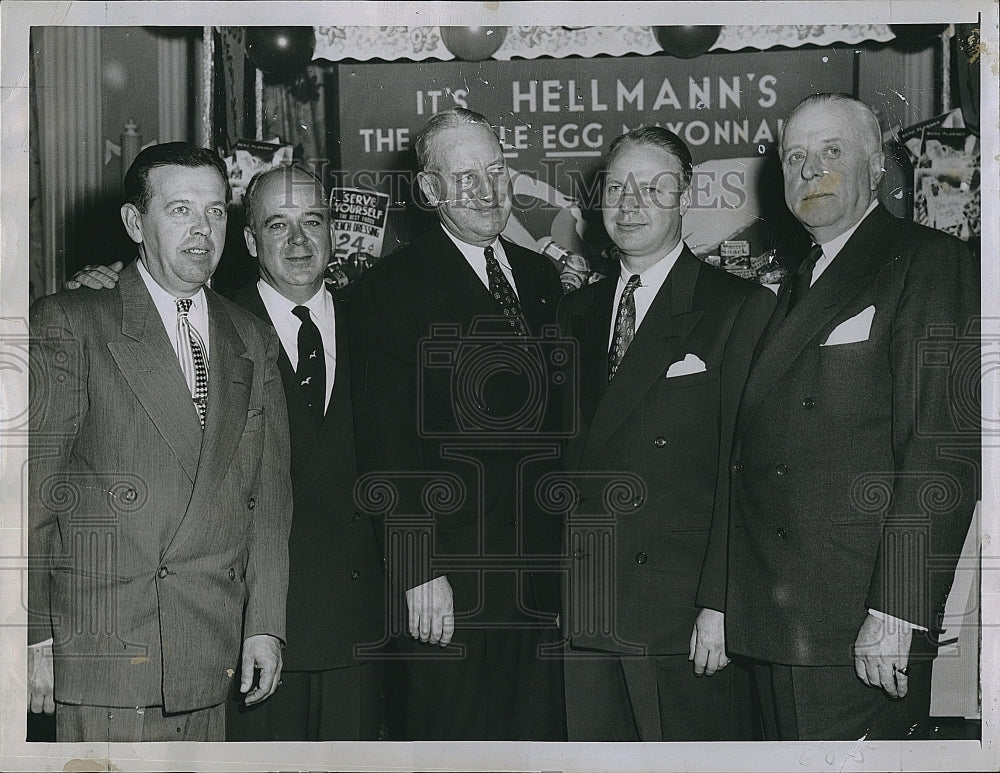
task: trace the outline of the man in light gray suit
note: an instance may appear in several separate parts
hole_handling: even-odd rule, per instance
[[[114,290],[61,293],[40,299],[31,307],[31,441],[29,453],[29,685],[31,710],[56,710],[57,741],[224,740],[226,695],[242,654],[241,688],[250,704],[267,698],[279,685],[288,575],[287,544],[291,514],[288,429],[274,332],[255,317],[204,287],[222,255],[230,193],[223,165],[211,152],[185,143],[168,143],[143,150],[126,174],[122,219],[140,258],[124,269]]]

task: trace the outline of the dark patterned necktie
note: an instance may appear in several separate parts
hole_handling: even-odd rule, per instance
[[[311,412],[321,421],[325,412],[326,393],[325,384],[325,356],[321,333],[311,318],[309,308],[300,305],[293,308],[293,314],[301,320],[297,339],[298,351],[298,362],[296,373],[300,387]]]
[[[792,309],[799,303],[810,289],[814,270],[817,262],[823,255],[822,247],[814,244],[797,271],[790,279],[789,297],[786,312],[786,316],[791,313]]]
[[[484,249],[490,293],[501,307],[504,315],[515,332],[520,336],[528,337],[528,330],[519,301],[512,287],[504,274],[491,246]]]
[[[202,428],[204,428],[207,405],[208,379],[206,349],[200,334],[189,322],[188,316],[193,300],[189,298],[176,299],[178,355],[181,367],[192,396]]]
[[[635,324],[636,316],[634,298],[634,292],[637,287],[641,286],[640,275],[632,275],[628,281],[622,294],[617,311],[614,336],[609,353],[609,382],[614,378],[620,366],[624,356],[635,335]]]

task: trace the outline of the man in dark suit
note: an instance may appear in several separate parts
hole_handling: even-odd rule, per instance
[[[230,298],[276,328],[282,346],[278,361],[288,408],[294,512],[289,543],[290,571],[287,616],[288,645],[284,651],[283,686],[268,703],[251,706],[230,705],[227,727],[227,740],[377,740],[380,715],[381,669],[371,656],[385,632],[383,569],[370,519],[354,507],[353,491],[357,478],[351,398],[346,312],[342,302],[335,302],[323,279],[332,251],[333,225],[322,184],[300,167],[281,167],[253,177],[244,197],[248,225],[244,232],[249,253],[258,259],[261,281],[236,291]]]
[[[866,105],[845,95],[819,94],[800,102],[786,123],[780,147],[787,205],[816,242],[801,268],[785,282],[750,375],[737,424],[732,462],[732,515],[726,619],[729,649],[759,660],[755,668],[767,738],[797,740],[897,739],[926,737],[935,631],[977,497],[979,454],[979,330],[971,326],[979,309],[978,265],[960,240],[893,217],[877,204],[876,189],[882,174],[883,155],[878,121]]]
[[[151,146],[139,154],[126,175],[122,219],[139,252],[139,260],[125,268],[115,290],[66,292],[39,299],[32,307],[32,431],[29,456],[29,666],[33,708],[55,703],[58,741],[112,741],[223,740],[224,702],[242,653],[241,690],[251,704],[269,697],[280,680],[287,583],[287,541],[291,514],[287,420],[276,361],[278,344],[274,333],[253,316],[204,287],[218,263],[224,242],[230,193],[224,166],[213,153],[182,142]]]
[[[498,740],[558,739],[563,736],[558,662],[539,650],[555,641],[556,574],[531,573],[530,560],[558,552],[558,520],[535,505],[535,481],[557,462],[558,401],[547,354],[555,339],[538,340],[546,323],[555,323],[555,307],[561,291],[558,275],[548,259],[498,238],[511,212],[510,177],[499,142],[485,117],[459,107],[432,116],[416,141],[420,189],[441,222],[406,248],[378,262],[364,277],[351,303],[357,445],[365,505],[383,516],[385,549],[395,593],[390,613],[408,682],[405,739]]]
[[[682,241],[682,218],[691,203],[692,158],[683,141],[665,128],[636,129],[615,139],[608,151],[603,184],[603,222],[621,254],[621,272],[566,296],[558,309],[562,331],[579,342],[581,382],[577,435],[567,449],[567,471],[580,493],[568,520],[569,568],[563,626],[571,645],[565,663],[567,721],[570,741],[636,741],[749,740],[755,732],[750,674],[744,665],[728,666],[723,633],[728,489],[728,458],[736,412],[755,345],[775,303],[771,292],[699,261]]]
[[[294,513],[289,541],[288,645],[283,652],[282,688],[267,703],[248,705],[235,691],[227,713],[227,741],[289,740],[377,740],[381,705],[381,667],[370,657],[386,634],[383,569],[370,519],[354,507],[354,488],[357,478],[347,340],[347,316],[343,302],[334,300],[323,279],[333,249],[333,225],[322,183],[300,167],[280,167],[255,175],[243,196],[247,224],[244,234],[250,254],[258,260],[261,279],[230,294],[229,298],[275,328],[281,344],[278,366],[284,388],[289,422]],[[120,265],[86,267],[68,286],[114,287]]]

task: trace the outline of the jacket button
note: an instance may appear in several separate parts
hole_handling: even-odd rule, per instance
[[[654,439],[653,443],[655,447],[660,448],[664,447],[667,443],[666,438],[659,436]]]
[[[236,577],[236,573],[234,568],[231,567],[228,572],[228,574],[230,581],[234,581]]]
[[[802,401],[802,407],[806,410],[811,410],[815,406],[815,402],[813,398],[809,397],[805,397]]]
[[[644,497],[638,494],[632,501],[632,507],[637,508],[641,507],[644,503]]]
[[[360,576],[360,572],[357,570],[352,570],[351,575],[351,579],[353,580],[357,580]]]
[[[511,528],[515,527],[517,524],[516,520],[512,518],[506,520],[506,525]]]
[[[779,527],[776,531],[777,536],[781,539],[785,539],[787,535],[787,534],[784,528]]]
[[[352,521],[359,521],[361,517],[361,515],[359,512],[355,511],[352,515]]]
[[[644,552],[640,552],[635,555],[635,560],[637,564],[641,565],[646,563],[648,559],[648,555]]]
[[[778,464],[775,468],[776,475],[781,476],[786,476],[788,469],[785,464]]]
[[[166,578],[169,573],[168,569],[165,565],[159,568],[157,574],[158,578],[162,579]]]
[[[738,462],[732,464],[732,472],[735,474],[739,474],[743,469],[743,465]]]
[[[137,498],[137,492],[132,488],[127,488],[122,494],[122,498],[124,502],[129,503],[134,502]]]
[[[247,504],[248,509],[252,511],[255,507],[255,499],[254,497],[250,497]]]
[[[578,548],[573,551],[573,557],[578,560],[583,558],[584,554],[584,552],[579,548]]]

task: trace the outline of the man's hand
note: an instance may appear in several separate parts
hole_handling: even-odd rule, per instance
[[[695,622],[691,635],[688,660],[693,661],[694,673],[699,676],[703,675],[710,676],[727,666],[730,662],[725,651],[724,614],[716,610],[706,608],[701,611]]]
[[[408,609],[408,624],[410,636],[428,644],[438,644],[443,647],[449,645],[454,632],[454,609],[452,588],[446,576],[440,576],[426,583],[409,589],[405,593]]]
[[[54,697],[54,686],[52,644],[28,647],[28,674],[27,683],[29,712],[36,713],[54,714]]]
[[[278,638],[266,634],[259,634],[248,637],[243,643],[240,693],[247,693],[244,703],[249,706],[261,702],[274,693],[280,683],[282,666],[281,645]],[[255,666],[261,670],[258,686],[250,692]]]
[[[125,264],[121,261],[117,261],[107,266],[101,265],[88,265],[79,271],[71,278],[65,282],[64,289],[71,290],[78,289],[83,286],[93,289],[111,289],[115,287],[119,278],[118,274]]]
[[[912,637],[912,627],[904,621],[894,619],[884,620],[869,613],[862,625],[857,636],[854,648],[856,674],[864,683],[874,687],[881,687],[889,696],[903,698],[907,692],[907,679],[906,670]]]

